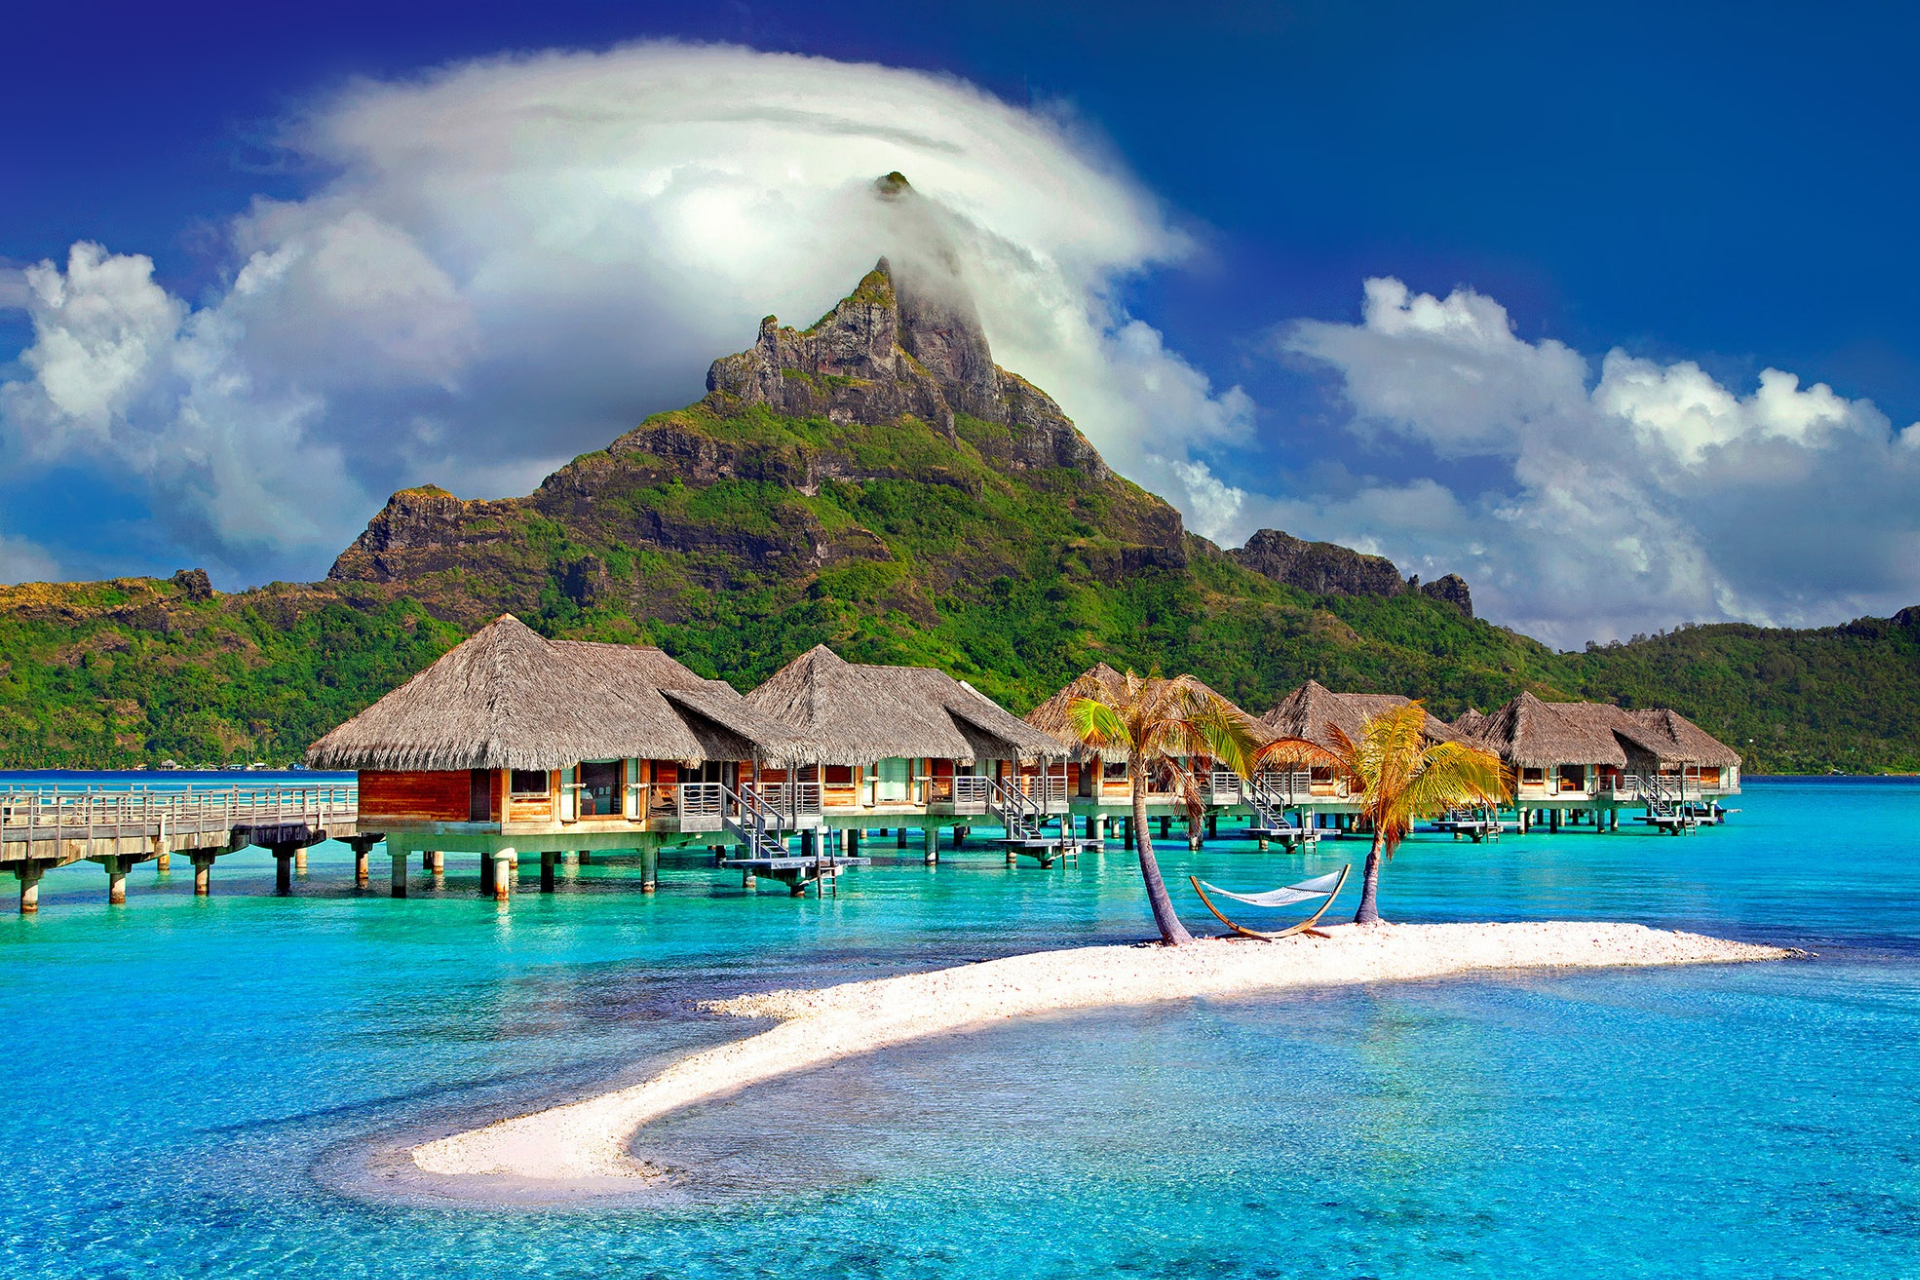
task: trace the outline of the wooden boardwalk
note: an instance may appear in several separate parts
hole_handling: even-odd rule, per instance
[[[20,882],[22,913],[37,910],[39,881],[46,870],[85,860],[100,863],[107,871],[110,901],[124,902],[124,876],[136,863],[183,854],[193,861],[196,893],[205,895],[212,863],[219,856],[255,845],[274,851],[283,891],[306,847],[328,839],[359,841],[356,786],[337,784],[309,786],[184,788],[179,790],[75,788],[22,789],[0,796],[0,870],[11,870]]]

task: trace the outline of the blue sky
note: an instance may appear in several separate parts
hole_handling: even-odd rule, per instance
[[[513,75],[438,70],[503,54],[583,51],[553,70],[643,113],[676,108],[625,102],[617,77],[678,75],[672,47],[629,64],[591,61],[614,46],[667,38],[849,63],[731,62],[707,112],[775,84],[782,110],[840,122],[800,141],[814,194],[831,185],[835,140],[860,135],[862,160],[889,120],[925,115],[899,166],[986,248],[1060,265],[984,308],[1002,362],[1019,353],[1117,463],[1229,545],[1263,524],[1379,549],[1427,577],[1458,568],[1492,616],[1566,646],[1697,618],[1819,624],[1920,599],[1920,393],[1919,262],[1903,226],[1914,203],[1914,17],[1898,6],[1392,4],[1011,6],[338,4],[290,14],[262,6],[66,4],[8,18],[19,60],[0,90],[16,126],[1,137],[0,358],[0,456],[36,486],[0,512],[0,577],[84,576],[208,563],[224,585],[316,574],[394,485],[437,479],[474,496],[521,491],[544,465],[697,392],[707,357],[746,344],[727,307],[698,312],[660,264],[635,266],[645,309],[617,308],[565,264],[512,259],[537,290],[485,298],[548,327],[506,328],[477,296],[503,276],[501,248],[450,219],[381,146],[466,148],[459,176],[495,192],[535,173],[474,166],[500,150],[447,124],[446,97],[498,104]],[[416,274],[395,371],[290,325],[328,286],[321,243],[338,227]],[[733,224],[740,257],[767,256],[734,307],[803,315],[872,244],[825,251],[778,218],[821,208],[790,192]],[[791,138],[751,111],[743,135],[703,127],[671,140],[674,165],[763,154],[763,192]],[[645,358],[611,341],[552,395],[527,352],[568,327],[623,326]],[[289,262],[279,312],[237,284],[252,254]],[[659,169],[662,155],[596,137],[592,174]],[[1025,204],[981,160],[1004,143],[1035,164]],[[83,277],[116,316],[112,341],[76,320]],[[84,278],[68,258],[76,241],[101,246]],[[304,484],[309,512],[293,514],[283,491]],[[868,80],[852,63],[921,74]],[[819,270],[783,267],[797,244]],[[123,374],[136,346],[154,369]],[[580,176],[539,167],[550,188]]]

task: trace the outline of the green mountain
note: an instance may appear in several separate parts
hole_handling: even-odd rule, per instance
[[[1115,474],[1045,392],[995,365],[969,303],[935,265],[896,272],[884,261],[827,315],[803,331],[764,320],[752,348],[714,362],[701,402],[651,417],[604,449],[573,460],[525,498],[468,502],[431,486],[397,492],[321,582],[216,594],[197,570],[159,579],[0,588],[0,766],[43,767],[293,760],[314,737],[391,688],[484,621],[509,609],[549,635],[658,643],[696,669],[749,688],[803,649],[825,641],[853,660],[936,664],[1022,712],[1093,662],[1193,672],[1257,713],[1302,680],[1423,696],[1441,714],[1494,706],[1526,687],[1547,698],[1589,697],[1675,707],[1741,748],[1754,771],[1920,768],[1920,609],[1815,632],[1708,626],[1568,655],[1472,617],[1467,585],[1453,576],[1418,588],[1381,559],[1268,531],[1233,553],[1187,532],[1171,505]]]

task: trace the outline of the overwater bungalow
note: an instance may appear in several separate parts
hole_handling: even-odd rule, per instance
[[[1066,812],[1067,777],[1061,744],[1009,713],[970,685],[934,668],[850,663],[822,644],[797,657],[746,696],[748,707],[804,738],[815,761],[796,776],[797,783],[818,788],[821,826],[830,833],[846,833],[847,853],[856,852],[862,832],[878,829],[892,832],[898,847],[905,847],[907,830],[921,831],[927,861],[937,860],[940,829],[953,827],[959,840],[975,824],[1005,826],[1007,836],[1038,850],[1048,842],[1039,829]]]
[[[1553,830],[1559,830],[1563,820],[1617,828],[1620,808],[1645,807],[1645,819],[1672,831],[1686,827],[1700,805],[1712,809],[1722,797],[1739,792],[1740,755],[1679,714],[1667,709],[1630,710],[1592,702],[1548,703],[1524,691],[1506,705],[1479,720],[1455,725],[1474,741],[1496,753],[1513,772],[1514,793],[1523,828],[1543,815]]]
[[[1336,728],[1349,742],[1358,742],[1369,717],[1410,704],[1411,698],[1393,694],[1337,693],[1310,679],[1283,698],[1257,722],[1263,732],[1275,739],[1288,738],[1300,739],[1332,751],[1337,745]],[[1311,769],[1276,775],[1273,786],[1287,796],[1289,804],[1307,810],[1347,816],[1355,807],[1347,778],[1331,766],[1315,765]],[[1424,732],[1431,741],[1460,741],[1459,733],[1439,717],[1427,713]]]
[[[435,867],[447,851],[480,855],[484,886],[505,897],[520,856],[540,855],[543,888],[552,888],[556,862],[584,852],[631,851],[643,856],[643,891],[654,887],[658,849],[669,845],[710,843],[728,824],[727,797],[752,792],[764,778],[780,777],[811,757],[799,735],[751,707],[729,684],[702,678],[655,647],[546,640],[511,615],[503,615],[369,708],[315,742],[305,758],[313,768],[358,772],[360,830],[383,832],[394,861],[395,893],[404,894],[406,857],[423,853]],[[803,825],[788,796],[761,796],[786,817],[776,828]]]

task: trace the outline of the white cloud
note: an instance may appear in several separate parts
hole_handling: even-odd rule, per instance
[[[1187,500],[1183,506],[1190,527],[1201,536],[1217,540],[1236,526],[1247,497],[1245,491],[1221,481],[1203,461],[1159,461],[1180,484]]]
[[[1236,389],[1216,395],[1206,378],[1115,302],[1116,282],[1187,252],[1187,242],[1158,206],[1062,114],[1018,110],[952,77],[732,48],[642,44],[600,53],[549,53],[464,64],[406,82],[360,83],[286,128],[286,146],[329,179],[305,200],[258,202],[230,226],[234,268],[225,291],[194,312],[158,288],[147,259],[80,245],[65,274],[44,263],[33,278],[100,297],[106,319],[88,328],[61,303],[35,301],[31,378],[6,388],[5,423],[16,451],[126,460],[155,486],[155,507],[191,547],[248,575],[316,575],[391,487],[431,480],[471,495],[518,491],[555,459],[600,446],[645,414],[697,398],[709,359],[748,346],[762,314],[811,323],[883,253],[906,249],[927,227],[869,190],[876,176],[900,169],[932,203],[1000,362],[1050,390],[1117,466],[1150,482],[1187,463],[1183,441],[1205,448],[1245,434],[1252,404]]]
[[[35,322],[36,342],[22,354],[22,362],[35,376],[31,387],[8,386],[22,413],[31,415],[46,428],[31,441],[36,452],[59,453],[73,436],[105,443],[113,422],[146,390],[186,314],[185,306],[152,281],[153,261],[143,256],[109,255],[100,245],[82,242],[73,246],[64,273],[48,262],[26,270],[27,307]]]
[[[365,502],[358,488],[345,475],[337,449],[306,434],[324,405],[316,395],[296,388],[266,386],[235,356],[244,316],[222,307],[194,313],[152,280],[154,263],[142,255],[113,255],[96,244],[75,244],[64,270],[45,262],[26,271],[34,340],[20,358],[33,377],[0,387],[0,418],[9,448],[30,462],[76,461],[145,480],[154,514],[224,568],[264,549],[318,551],[335,532],[317,510]]]
[[[61,571],[57,562],[45,549],[30,541],[0,534],[0,583],[44,582],[61,580]]]
[[[1268,521],[1313,536],[1370,544],[1426,577],[1455,570],[1470,578],[1482,613],[1567,646],[1691,620],[1740,619],[1787,625],[1819,624],[1920,601],[1920,451],[1912,447],[1920,424],[1898,433],[1874,406],[1770,368],[1744,397],[1688,361],[1664,365],[1612,350],[1589,387],[1590,362],[1560,342],[1519,340],[1499,303],[1466,289],[1442,299],[1412,292],[1397,280],[1370,280],[1359,325],[1299,322],[1282,331],[1280,348],[1330,365],[1341,375],[1355,430],[1377,438],[1409,438],[1446,459],[1483,459],[1484,488],[1456,493],[1433,482],[1362,481],[1340,494],[1283,501],[1248,498],[1237,532]]]

